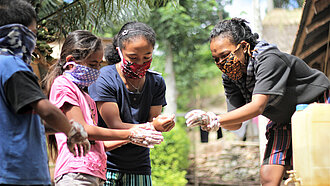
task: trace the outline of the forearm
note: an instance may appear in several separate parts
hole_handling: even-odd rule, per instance
[[[129,129],[135,126],[135,124],[125,123],[121,121],[119,109],[117,103],[111,102],[96,102],[97,106],[98,109],[101,116],[105,122],[108,127],[108,128],[115,129]]]
[[[220,117],[220,122],[222,126],[228,126],[232,125],[239,124],[254,117],[259,115],[259,113],[248,104],[239,108],[224,114],[221,114]]]
[[[86,131],[88,135],[88,139],[93,140],[105,141],[112,140],[126,140],[130,134],[130,130],[128,129],[124,130],[125,128],[121,129],[116,129],[111,125],[107,128],[100,127],[93,125],[87,124],[84,118],[84,115],[80,107],[69,104],[64,104],[61,108],[65,114],[67,118],[68,118],[77,122],[84,126],[84,128]],[[113,122],[120,126],[125,127],[120,121],[116,121],[118,122]]]
[[[251,102],[241,107],[227,113],[220,115],[220,119],[221,127],[226,128],[224,129],[234,130],[238,129],[241,125],[242,122],[246,121],[255,117],[263,113],[264,110],[266,106],[268,100],[268,96],[266,95],[254,95]]]
[[[112,122],[110,123],[109,121],[109,124],[107,124],[109,128],[114,129],[129,129],[137,125],[135,124],[128,123],[118,122]]]
[[[54,111],[54,113],[43,118],[47,124],[49,126],[53,129],[58,132],[64,132],[67,136],[72,126],[71,125],[68,120],[63,113],[59,110],[58,111]]]
[[[125,140],[122,140],[118,141],[104,141],[104,145],[105,151],[110,151],[115,149],[121,147],[121,146],[126,144],[130,142],[127,141]]]
[[[220,115],[220,119],[221,127],[228,130],[236,130],[240,128],[242,123],[243,122],[252,118],[258,115],[257,113],[248,108],[248,104],[244,106],[230,112],[223,114]]]
[[[167,114],[161,115],[162,107],[161,105],[156,105],[158,106],[153,106],[150,108],[149,119],[148,118],[149,123],[151,123],[155,130],[162,132],[167,132],[171,130],[175,125],[175,119],[174,121],[175,115],[173,114],[171,115]]]
[[[65,115],[61,112],[61,110],[56,107],[47,100],[46,99],[42,99],[33,103],[31,103],[31,105],[34,109],[46,123],[46,125],[58,132],[63,132],[67,135],[72,127]]]
[[[48,125],[48,124],[44,122],[45,128],[45,133],[49,135],[54,134],[58,132],[60,131],[57,131],[49,126]]]
[[[91,140],[98,140],[102,141],[115,140],[125,140],[129,138],[130,132],[129,130],[117,129],[111,129],[105,128],[89,125],[85,125],[84,127],[88,134],[88,138]]]

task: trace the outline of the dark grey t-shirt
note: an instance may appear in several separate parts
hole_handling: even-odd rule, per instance
[[[317,97],[330,87],[329,79],[321,72],[315,69],[310,68],[305,62],[298,58],[289,54],[284,53],[280,51],[275,47],[270,47],[256,56],[256,64],[254,69],[255,83],[252,94],[263,94],[270,95],[270,100],[262,114],[271,120],[280,123],[288,123],[291,121],[291,117],[295,110],[295,106],[298,104],[316,102]],[[228,112],[242,106],[247,103],[242,94],[236,81],[229,79],[227,75],[223,74],[223,83],[227,100]]]

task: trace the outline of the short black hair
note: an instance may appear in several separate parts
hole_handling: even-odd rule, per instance
[[[118,53],[113,45],[114,44],[108,44],[110,45],[106,45],[104,49],[104,56],[105,60],[109,66],[110,65],[111,65],[116,63],[120,61],[120,58]]]
[[[248,23],[245,19],[239,18],[234,18],[227,20],[223,20],[217,23],[213,29],[210,34],[210,40],[214,39],[216,37],[220,36],[228,38],[231,42],[237,45],[238,44],[242,41],[244,40],[245,41],[251,45],[251,49],[253,49],[257,43],[257,38],[258,40],[259,36],[257,33],[252,33],[251,28],[247,25]]]
[[[31,25],[33,21],[37,21],[37,17],[36,12],[33,6],[28,2],[24,0],[0,0],[0,26],[3,26],[9,24],[21,24],[27,27]]]

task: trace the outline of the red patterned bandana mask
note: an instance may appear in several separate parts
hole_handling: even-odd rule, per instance
[[[221,71],[227,75],[230,78],[236,81],[240,79],[243,75],[243,69],[246,65],[240,61],[234,53],[239,49],[242,43],[240,43],[234,51],[227,55],[224,59],[220,60],[218,59],[220,58],[216,58],[215,63]],[[248,53],[250,53],[250,47],[249,43],[244,42],[246,45]]]
[[[145,62],[142,64],[141,65],[133,62],[128,61],[125,59],[124,58],[121,52],[121,50],[122,49],[118,48],[118,52],[120,56],[122,61],[121,65],[121,69],[125,77],[135,79],[140,79],[144,77],[147,71],[150,67],[152,59],[148,60],[150,61]]]

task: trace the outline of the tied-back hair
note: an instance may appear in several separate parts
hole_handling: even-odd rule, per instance
[[[250,23],[248,22],[244,19],[240,18],[233,18],[229,20],[225,20],[218,22],[212,30],[210,34],[209,40],[211,40],[219,36],[227,38],[233,43],[237,45],[238,44],[243,40],[250,44],[252,50],[255,46],[257,44],[257,40],[260,36],[256,33],[252,33],[251,28],[246,24]]]
[[[45,94],[49,97],[50,90],[53,83],[56,77],[62,75],[65,70],[63,67],[66,62],[66,56],[72,55],[76,62],[82,61],[82,60],[86,59],[95,52],[100,49],[102,49],[102,42],[100,38],[88,31],[82,30],[77,30],[72,32],[71,32],[65,40],[62,47],[60,57],[57,62],[50,67],[46,76],[42,81],[42,86],[43,84]],[[48,146],[51,157],[55,161],[58,153],[56,140],[55,135],[48,135]]]
[[[151,27],[144,23],[140,22],[129,22],[124,25],[118,33],[113,39],[113,43],[105,47],[105,53],[104,55],[106,60],[108,64],[114,64],[120,62],[121,60],[117,50],[116,51],[116,47],[125,48],[125,45],[130,42],[133,42],[135,38],[141,37],[145,38],[154,48],[156,40],[156,35],[154,30]]]
[[[65,40],[62,47],[60,57],[57,62],[50,67],[47,74],[42,82],[43,87],[46,95],[49,96],[50,89],[56,77],[62,75],[65,70],[63,67],[65,65],[67,56],[72,55],[76,62],[82,61],[87,58],[97,50],[101,49],[102,43],[101,39],[88,31],[82,30],[77,30],[72,32],[71,32]]]

